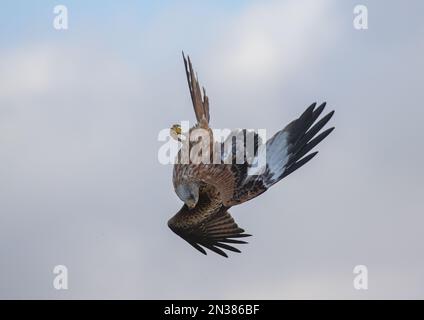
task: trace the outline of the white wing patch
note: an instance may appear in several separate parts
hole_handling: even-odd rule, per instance
[[[267,148],[267,166],[269,170],[269,174],[264,184],[268,187],[275,183],[278,179],[283,173],[286,165],[289,159],[288,154],[288,133],[284,131],[280,131],[272,137],[266,144]]]
[[[288,133],[284,131],[278,131],[272,138],[267,141],[266,145],[261,145],[259,148],[257,157],[266,157],[266,167],[268,170],[267,175],[262,177],[262,181],[267,188],[274,184],[284,172],[287,163],[289,158],[288,155]],[[249,179],[249,177],[257,175],[261,175],[264,171],[264,166],[257,166],[259,161],[255,158],[251,167],[248,168],[248,175],[245,179]]]

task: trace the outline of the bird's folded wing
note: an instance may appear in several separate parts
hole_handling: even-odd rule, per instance
[[[245,244],[245,241],[237,240],[237,238],[247,237],[251,235],[245,233],[237,224],[228,212],[225,207],[205,219],[196,219],[196,214],[191,211],[184,205],[182,209],[172,218],[168,222],[168,226],[177,234],[202,253],[206,255],[206,248],[224,257],[228,257],[224,250],[239,252],[241,251],[228,244]]]

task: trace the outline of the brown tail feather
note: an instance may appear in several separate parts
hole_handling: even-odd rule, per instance
[[[203,86],[201,91],[197,78],[197,77],[193,69],[191,61],[189,56],[185,57],[184,52],[182,54],[183,56],[186,74],[188,84],[193,105],[196,117],[200,127],[207,128],[209,123],[210,118],[209,111],[209,99]],[[203,95],[201,94],[203,90]]]

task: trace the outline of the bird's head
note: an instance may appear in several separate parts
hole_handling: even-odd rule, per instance
[[[178,141],[181,141],[181,136],[182,132],[181,127],[179,124],[174,124],[170,129],[170,133],[171,137]]]
[[[192,182],[190,183],[186,183],[178,185],[176,189],[176,192],[179,198],[186,204],[189,209],[193,209],[196,206],[199,199],[199,185],[196,183]]]

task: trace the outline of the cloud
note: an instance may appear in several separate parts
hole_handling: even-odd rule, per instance
[[[29,53],[24,47],[21,51],[11,50],[2,53],[0,64],[0,68],[2,72],[0,79],[0,97],[3,99],[9,99],[18,97],[23,94],[41,94],[46,93],[54,71],[50,69],[52,56],[49,54],[50,52],[39,47],[34,49],[33,48],[29,49]]]
[[[251,79],[258,88],[263,89],[273,82],[289,81],[294,72],[319,60],[324,51],[329,50],[336,41],[338,36],[337,28],[335,28],[336,18],[330,1],[326,0],[312,1],[276,1],[256,3],[246,7],[239,15],[235,17],[227,27],[228,29],[212,50],[211,59],[216,65],[213,70],[222,73],[220,78],[225,82],[237,86]]]

